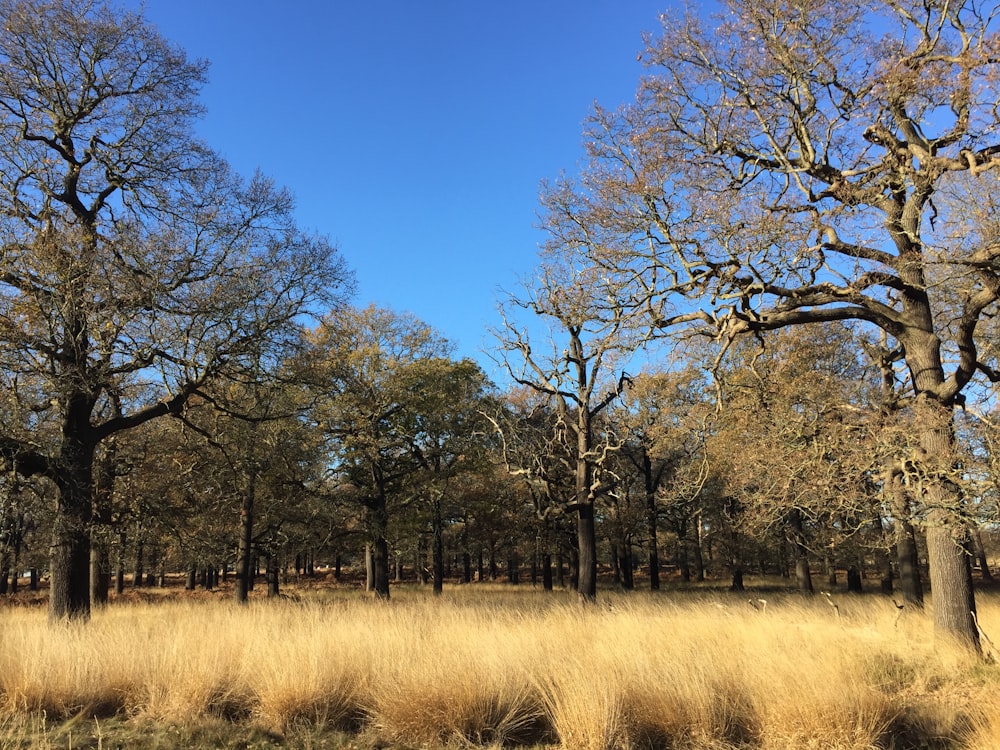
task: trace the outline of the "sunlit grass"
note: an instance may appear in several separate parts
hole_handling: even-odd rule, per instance
[[[353,595],[322,595],[306,601],[257,602],[243,608],[221,601],[173,601],[115,606],[96,612],[88,625],[48,625],[44,610],[1,609],[0,747],[69,747],[51,740],[71,722],[96,722],[96,726],[174,728],[178,731],[201,725],[262,732],[277,743],[301,731],[346,733],[358,747],[410,747],[548,745],[587,749],[646,748],[970,748],[1000,748],[1000,675],[997,667],[933,644],[929,616],[915,612],[898,619],[893,603],[881,597],[838,597],[839,614],[824,600],[771,594],[765,611],[753,610],[744,597],[722,593],[603,595],[595,607],[583,607],[570,594],[467,586],[435,599],[423,591],[403,590],[387,604]],[[1000,598],[980,596],[980,620],[986,633],[1000,635]]]

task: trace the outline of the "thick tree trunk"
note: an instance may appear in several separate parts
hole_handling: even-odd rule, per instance
[[[75,619],[87,619],[90,615],[90,527],[93,503],[93,448],[65,439],[62,454],[65,471],[57,480],[59,495],[53,521],[53,528],[50,552],[50,587],[49,614],[50,620]]]
[[[847,591],[853,593],[863,593],[863,581],[861,571],[855,566],[850,566],[847,571]]]
[[[542,583],[544,591],[553,591],[553,585],[552,554],[545,552],[541,556],[541,561]]]
[[[595,521],[593,504],[589,502],[579,503],[577,518],[578,568],[577,592],[582,600],[592,602],[596,600],[597,588],[597,566]]]
[[[795,572],[797,588],[800,592],[808,594],[814,593],[804,530],[801,514],[798,509],[793,509],[789,516],[789,525],[792,531],[791,538],[795,555]]]
[[[924,501],[931,510],[928,514],[926,532],[935,632],[936,637],[960,643],[977,653],[982,650],[975,620],[976,607],[971,574],[971,544],[967,525],[958,517],[962,501],[957,488],[946,478],[954,468],[953,410],[921,394],[915,405],[916,424],[920,430],[921,462],[914,468],[924,477]]]
[[[516,549],[511,548],[507,560],[508,582],[513,585],[519,585],[520,581],[520,562]]]
[[[390,599],[390,571],[389,548],[387,539],[388,527],[388,515],[385,496],[381,494],[374,498],[368,514],[371,538],[372,568],[373,579],[372,588],[376,599]]]
[[[249,593],[252,588],[252,581],[254,572],[253,551],[253,534],[255,489],[252,479],[241,501],[239,533],[236,567],[236,580],[234,590],[234,597],[236,602],[241,604],[247,602]]]
[[[741,568],[735,567],[732,571],[732,577],[731,590],[737,592],[743,592],[745,589],[743,577],[743,572]]]
[[[978,630],[975,621],[976,606],[974,596],[971,566],[970,543],[965,529],[957,524],[941,523],[935,524],[935,513],[931,513],[926,534],[927,540],[935,630],[936,636],[961,643],[977,653],[981,648]]]

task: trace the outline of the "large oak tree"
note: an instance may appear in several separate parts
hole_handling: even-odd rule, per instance
[[[953,411],[975,376],[997,377],[996,369],[979,354],[979,326],[1000,298],[1000,247],[993,233],[963,224],[959,233],[941,194],[953,191],[970,203],[993,183],[986,175],[1000,165],[1000,116],[997,109],[1000,45],[993,3],[894,0],[848,3],[820,0],[727,0],[711,19],[692,12],[664,15],[662,33],[650,38],[645,58],[649,66],[634,103],[616,112],[597,111],[588,132],[592,160],[580,182],[553,185],[545,200],[549,210],[574,220],[579,229],[577,243],[591,263],[647,292],[643,303],[654,325],[676,324],[676,313],[658,308],[678,290],[691,294],[697,307],[679,313],[712,326],[724,336],[834,320],[859,320],[885,331],[900,363],[913,425],[905,478],[922,501],[929,549],[936,632],[978,648],[962,501],[954,480]]]
[[[204,61],[191,61],[138,14],[121,12],[94,0],[0,0],[0,295],[0,370],[19,407],[0,416],[0,452],[20,473],[46,476],[59,488],[52,548],[51,616],[84,616],[89,612],[88,567],[95,449],[106,438],[159,416],[177,412],[197,389],[242,357],[283,339],[304,309],[342,291],[346,274],[334,249],[326,240],[301,233],[293,224],[291,197],[264,178],[240,179],[191,129],[202,110],[197,98],[208,68]],[[116,410],[106,408],[109,394],[127,391],[142,394]]]

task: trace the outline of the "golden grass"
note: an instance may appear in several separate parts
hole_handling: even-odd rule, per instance
[[[1000,747],[1000,669],[945,648],[933,648],[930,617],[915,613],[897,621],[893,604],[879,597],[840,598],[840,617],[825,602],[773,595],[764,613],[751,609],[744,598],[722,594],[604,595],[596,607],[582,607],[571,595],[462,587],[436,599],[406,590],[386,604],[351,595],[306,602],[255,603],[243,608],[217,601],[116,605],[96,613],[88,625],[48,625],[43,610],[0,609],[0,747],[54,747],[51,727],[67,720],[181,728],[209,721],[286,738],[305,728],[347,732],[360,747],[496,747],[523,744],[599,750],[656,748],[797,750],[803,748],[961,748],[991,750]],[[1000,635],[1000,597],[982,595],[980,620],[987,634]]]

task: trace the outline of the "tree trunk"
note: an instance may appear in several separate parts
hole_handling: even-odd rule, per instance
[[[370,499],[367,509],[368,532],[370,536],[372,557],[373,590],[375,599],[390,599],[390,572],[389,549],[387,538],[389,519],[387,500],[384,480],[378,467],[372,466],[372,479],[376,492]]]
[[[659,590],[660,584],[658,546],[658,512],[656,500],[656,490],[652,463],[648,453],[643,453],[643,471],[646,505],[646,515],[648,546],[648,557],[650,590],[654,591]]]
[[[616,548],[618,556],[618,567],[621,579],[621,586],[623,590],[628,591],[634,590],[634,580],[632,560],[632,549],[630,543],[626,537],[625,539],[620,540]]]
[[[267,559],[267,573],[268,589],[267,594],[269,598],[278,597],[280,593],[279,570],[278,558],[276,554],[270,553]]]
[[[574,537],[574,542],[569,549],[569,560],[570,588],[576,592],[579,588],[580,571],[579,562],[579,555],[577,541]]]
[[[365,544],[364,550],[365,570],[366,575],[365,580],[365,592],[373,592],[375,587],[374,565],[373,544],[369,542]]]
[[[877,545],[874,551],[875,562],[880,575],[880,592],[886,595],[891,595],[894,589],[892,564],[889,554],[889,542],[883,521],[880,515],[876,512],[873,518],[873,525],[882,544]]]
[[[907,604],[922,609],[924,605],[923,584],[920,570],[915,528],[906,519],[898,519],[896,525],[896,554],[900,580],[900,589]]]
[[[695,580],[700,583],[705,581],[705,567],[703,553],[703,527],[701,511],[698,511],[693,517],[695,528],[695,534],[691,544],[691,558],[693,566]]]
[[[735,592],[743,592],[745,589],[743,577],[743,572],[741,568],[737,567],[732,569],[732,577],[731,590]]]
[[[93,522],[91,531],[90,590],[92,606],[102,606],[108,603],[111,577],[110,546],[112,515],[112,505],[117,457],[117,444],[115,438],[105,441],[103,452],[96,464],[96,485],[94,491],[94,501]]]
[[[508,582],[513,585],[519,585],[520,580],[519,559],[516,550],[512,548],[509,553],[507,562],[508,578]]]
[[[688,519],[680,517],[674,525],[677,540],[676,547],[676,562],[681,575],[681,581],[685,583],[689,583],[691,578],[688,551],[689,546],[687,537],[688,525]]]
[[[926,534],[936,637],[960,643],[977,653],[982,651],[975,619],[976,606],[972,582],[970,555],[971,544],[967,525],[957,517],[962,503],[958,490],[945,479],[954,467],[954,441],[952,409],[922,395],[917,398],[914,408],[916,423],[921,431],[920,442],[923,454],[917,470],[927,475],[923,487],[925,504],[932,509],[928,514]]]
[[[894,532],[896,560],[899,577],[900,589],[906,604],[919,609],[924,607],[923,587],[920,571],[915,529],[910,520],[911,513],[900,474],[896,471],[891,471],[886,481],[886,489],[894,520]]]
[[[50,585],[49,620],[86,619],[90,616],[90,527],[93,503],[93,448],[76,441],[64,439],[62,457],[65,473],[57,478],[59,494],[53,521],[53,532],[50,553]]]
[[[982,539],[980,528],[973,528],[971,531],[971,539],[975,556],[983,582],[992,583],[994,579],[990,570],[985,548]]]
[[[109,598],[111,578],[110,552],[104,539],[99,539],[96,544],[92,538],[92,545],[91,549],[89,583],[92,606],[102,606],[107,604]]]
[[[252,580],[254,571],[253,552],[253,534],[255,487],[252,477],[241,501],[239,536],[236,567],[236,580],[234,590],[235,601],[240,604],[247,602],[249,593],[252,588]]]
[[[801,514],[798,509],[792,509],[789,518],[789,524],[792,532],[791,539],[795,554],[795,571],[797,588],[800,592],[808,594],[814,593],[803,524]]]
[[[863,593],[863,586],[862,575],[858,568],[854,566],[850,566],[847,571],[847,591],[853,593]]]
[[[443,520],[441,514],[441,508],[440,497],[435,496],[432,502],[432,560],[433,582],[433,594],[437,596],[441,595],[443,591],[444,567],[443,532]]]
[[[132,584],[133,588],[138,588],[142,587],[144,579],[144,544],[139,533],[137,533],[135,556],[135,564],[133,574],[133,579]]]
[[[614,540],[610,540],[610,557],[612,569],[612,583],[615,588],[620,588],[622,579],[619,565],[620,559],[620,555],[617,544]]]
[[[578,506],[577,525],[578,561],[577,568],[578,572],[577,591],[583,601],[592,602],[596,600],[597,588],[597,564],[594,507],[591,502],[582,502]]]

